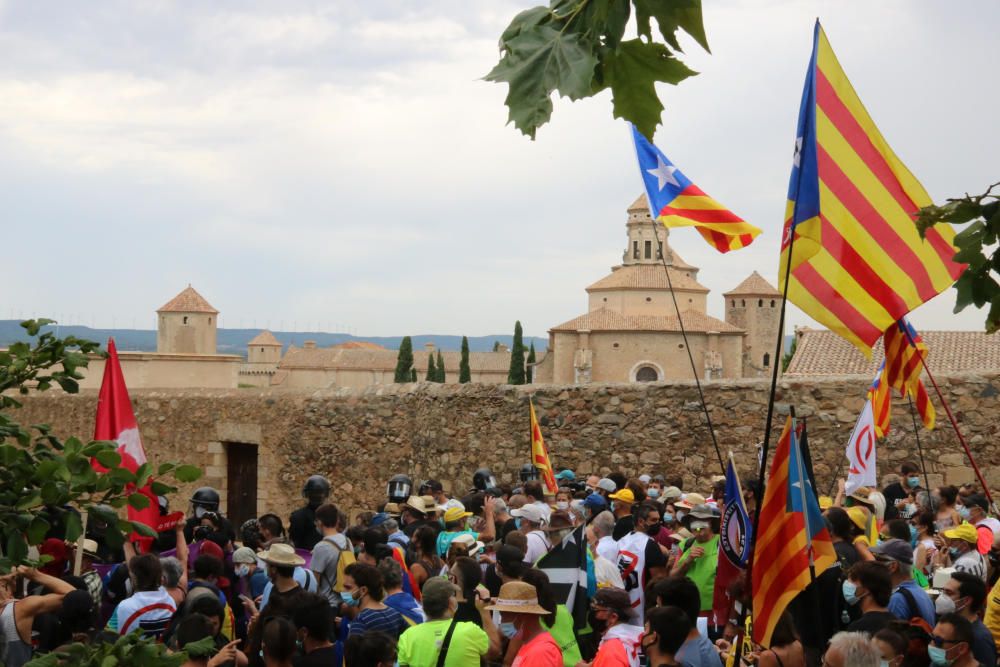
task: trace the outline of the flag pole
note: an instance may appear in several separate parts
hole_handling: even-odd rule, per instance
[[[916,411],[911,397],[909,391],[905,391],[910,410],[911,418],[913,422],[918,454],[924,478],[928,499],[931,504],[931,508],[935,510],[934,504],[930,490],[929,476],[926,465],[919,433],[919,426],[916,417]]]
[[[924,370],[927,374],[945,410],[951,424],[969,460],[977,478],[990,505],[996,509],[992,496],[984,478],[958,425],[948,403],[945,399],[941,390],[927,364],[923,354],[917,346],[908,327],[902,327],[911,346],[915,349],[917,356],[920,360]],[[909,397],[909,389],[906,393]]]
[[[82,569],[82,560],[84,548],[84,542],[86,538],[86,532],[88,521],[88,512],[85,508],[80,510],[81,524],[81,532],[76,542],[75,548],[73,570],[73,576],[80,576]]]
[[[722,474],[726,474],[726,468],[715,433],[700,381],[699,375],[688,340],[681,313],[673,287],[668,264],[667,265],[665,252],[660,250],[660,258],[667,280],[668,287],[677,317],[684,344],[694,377],[698,393],[717,458]],[[658,224],[651,214],[651,223],[655,237],[659,243],[659,233]]]

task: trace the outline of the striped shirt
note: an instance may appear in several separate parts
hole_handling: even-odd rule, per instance
[[[351,622],[349,630],[349,636],[359,635],[371,631],[379,631],[384,632],[396,640],[409,626],[401,614],[390,606],[383,609],[364,609]]]

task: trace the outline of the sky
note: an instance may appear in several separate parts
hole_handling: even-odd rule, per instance
[[[0,2],[0,163],[6,243],[0,318],[47,315],[68,324],[154,328],[156,309],[190,283],[221,311],[220,326],[349,332],[360,336],[436,333],[480,335],[505,333],[520,319],[526,334],[537,335],[586,311],[585,287],[622,261],[627,207],[641,190],[626,125],[613,117],[609,92],[575,103],[557,99],[552,121],[531,141],[506,124],[505,86],[481,80],[498,59],[497,38],[515,13],[535,4],[527,0],[326,1],[180,3],[163,0]],[[704,2],[710,55],[687,39],[685,61],[700,74],[676,86],[657,87],[666,108],[655,143],[701,188],[765,231],[750,248],[721,257],[692,230],[675,230],[669,241],[709,289],[709,314],[722,317],[722,295],[756,269],[774,283],[799,101],[817,16],[844,68],[881,131],[935,200],[985,190],[998,174],[1000,89],[988,83],[1000,57],[1000,4],[989,0],[943,3],[926,0],[730,0]],[[970,309],[953,316],[953,289],[913,313],[914,324],[922,329],[978,329],[985,315]],[[785,330],[815,323],[792,306]]]

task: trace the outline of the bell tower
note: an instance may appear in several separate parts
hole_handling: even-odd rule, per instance
[[[198,354],[213,355],[217,353],[217,341],[218,311],[213,307],[190,284],[184,290],[157,310],[158,317],[157,338],[157,352],[167,354]]]

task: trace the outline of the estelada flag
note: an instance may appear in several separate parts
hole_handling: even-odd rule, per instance
[[[655,146],[648,141],[634,126],[630,124],[639,167],[652,217],[668,227],[680,227],[693,226],[713,248],[723,253],[749,245],[761,230],[747,222],[706,194],[694,184]]]
[[[884,438],[890,430],[891,412],[891,402],[890,387],[885,376],[885,361],[884,359],[878,370],[872,384],[868,390],[867,397],[872,407],[876,438]]]
[[[902,396],[910,395],[926,428],[933,429],[935,425],[936,414],[920,375],[923,370],[923,365],[927,358],[928,348],[915,329],[904,316],[886,330],[883,337],[885,356],[885,379],[888,385],[899,391]]]
[[[870,358],[872,344],[899,318],[952,285],[965,267],[955,262],[954,232],[948,224],[931,227],[922,240],[912,219],[917,210],[933,202],[923,187],[892,150],[861,103],[817,21],[814,33],[814,44],[800,108],[779,268],[779,290],[789,279],[788,299],[811,317],[851,342]],[[792,252],[789,277],[788,249]]]
[[[752,524],[745,506],[743,495],[731,452],[726,471],[725,489],[719,539],[719,552],[713,599],[714,626],[723,626],[730,620],[734,601],[729,594],[729,589],[745,569],[751,550],[751,542]]]
[[[554,496],[558,491],[558,487],[546,447],[536,416],[532,401],[529,398],[529,403],[531,438],[531,455],[532,463],[538,470],[547,492]]]
[[[788,603],[812,581],[812,572],[818,575],[837,562],[831,537],[819,508],[816,494],[813,490],[791,418],[788,417],[776,449],[761,506],[753,556],[752,586],[754,641],[769,648],[774,629]]]
[[[107,348],[108,353],[101,388],[99,393],[94,434],[94,440],[118,442],[117,452],[121,457],[121,467],[135,473],[142,464],[146,463],[146,456],[141,440],[137,421],[134,415],[113,339],[109,338]],[[128,513],[129,520],[145,524],[154,530],[160,521],[158,500],[151,490],[149,482],[143,488],[131,491],[142,493],[150,499],[149,507],[139,510],[129,506]],[[104,470],[95,460],[92,465],[99,471]]]

